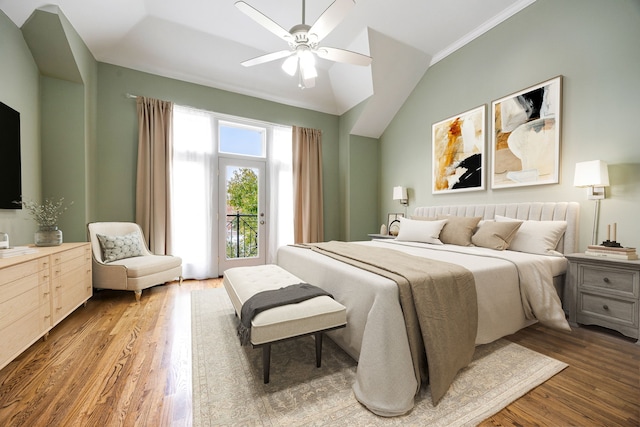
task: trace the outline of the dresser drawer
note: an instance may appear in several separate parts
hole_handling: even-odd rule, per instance
[[[0,291],[4,285],[8,285],[17,280],[30,276],[39,271],[39,260],[33,260],[31,261],[21,263],[2,269],[2,273],[0,276]]]
[[[40,305],[41,297],[40,293],[41,293],[40,287],[35,282],[35,286],[30,286],[12,298],[0,302],[0,330],[10,326],[21,318],[27,313],[37,310]],[[21,280],[14,283],[20,284]],[[32,280],[29,285],[35,281]]]
[[[16,280],[0,285],[0,303],[6,302],[11,300],[26,292],[38,287],[39,281],[37,271],[32,274],[27,276],[24,276]]]
[[[10,360],[19,355],[25,349],[34,342],[49,329],[43,329],[43,319],[39,308],[36,307],[33,311],[25,312],[24,316],[18,319],[10,325],[0,329],[0,335],[2,338],[2,345],[0,345],[0,362]],[[4,366],[6,363],[0,365]]]
[[[580,269],[579,277],[580,287],[585,287],[612,292],[622,296],[627,296],[631,298],[638,298],[638,293],[639,282],[640,276],[640,272],[636,270],[627,270],[619,268],[612,268],[600,266],[582,265]]]
[[[67,262],[75,258],[85,258],[86,251],[86,247],[77,247],[72,249],[63,251],[52,255],[52,261],[53,265],[56,265]]]
[[[578,323],[587,318],[597,318],[624,325],[633,326],[638,324],[637,312],[637,300],[629,300],[589,293],[590,292],[581,292],[579,296],[578,307]]]
[[[52,278],[56,279],[67,273],[69,271],[86,266],[87,262],[82,252],[80,257],[76,257],[69,259],[62,263],[54,264],[52,271]]]

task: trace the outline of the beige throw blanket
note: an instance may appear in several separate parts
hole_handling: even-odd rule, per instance
[[[318,252],[344,262],[391,279],[397,283],[415,372],[419,390],[421,381],[428,378],[431,389],[432,400],[435,405],[447,391],[458,371],[469,364],[474,353],[477,328],[477,302],[475,285],[472,273],[461,266],[414,256],[391,249],[366,247],[345,242],[332,241],[303,245]]]

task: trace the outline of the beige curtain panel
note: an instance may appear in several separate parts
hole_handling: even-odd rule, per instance
[[[156,254],[171,254],[170,232],[171,176],[172,130],[173,103],[144,97],[137,97],[137,108],[139,128],[139,136],[136,191],[136,221],[141,227],[146,238],[150,251]]]
[[[302,128],[293,126],[293,176],[294,198],[294,243],[312,243],[324,241],[323,218],[322,164],[321,131],[316,129]]]

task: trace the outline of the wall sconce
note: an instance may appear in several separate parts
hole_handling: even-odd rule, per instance
[[[592,244],[595,245],[597,240],[597,229],[599,212],[600,200],[605,198],[605,187],[609,186],[608,164],[600,160],[589,161],[577,163],[575,169],[574,182],[574,186],[579,187],[588,187],[588,194],[587,198],[590,200],[595,200],[595,207],[592,240]]]
[[[589,191],[588,196],[588,200],[599,200],[605,198],[605,187],[609,186],[608,164],[600,160],[595,160],[593,161],[589,161],[577,163],[575,169],[574,186],[579,187],[587,187]]]
[[[395,186],[393,189],[393,200],[399,200],[402,205],[406,207],[407,205],[408,207],[408,201],[407,188],[405,187],[399,186]]]

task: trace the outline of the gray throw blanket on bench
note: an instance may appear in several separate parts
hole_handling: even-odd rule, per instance
[[[241,319],[238,328],[238,335],[242,345],[246,345],[250,343],[251,329],[251,322],[255,315],[263,311],[276,307],[300,302],[320,296],[328,296],[334,298],[331,294],[318,287],[305,283],[301,283],[284,287],[277,289],[264,291],[257,293],[245,301],[241,309]]]

